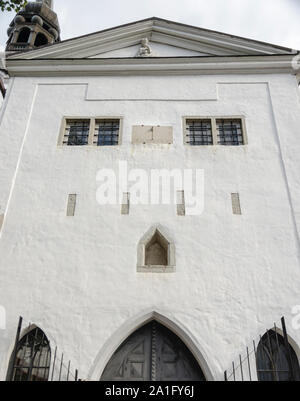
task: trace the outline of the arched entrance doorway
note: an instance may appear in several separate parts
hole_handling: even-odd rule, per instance
[[[136,331],[124,341],[113,355],[105,368],[100,380],[105,381],[196,381],[205,381],[204,375],[196,360],[184,343],[171,331],[164,326],[153,320]]]

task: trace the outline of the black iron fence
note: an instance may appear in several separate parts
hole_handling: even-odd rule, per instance
[[[275,325],[272,329],[268,330],[256,340],[252,342],[251,346],[247,347],[244,353],[239,355],[236,361],[233,361],[230,368],[224,372],[224,377],[225,381],[300,381],[300,370],[298,358],[292,346],[289,341],[284,316],[281,320],[281,329]],[[38,327],[30,324],[22,332],[23,318],[20,316],[17,330],[14,348],[11,357],[7,377],[7,381],[79,381],[78,376],[78,370],[73,367],[70,360],[67,359],[64,354],[59,351],[57,346],[51,348],[50,343],[45,333]]]

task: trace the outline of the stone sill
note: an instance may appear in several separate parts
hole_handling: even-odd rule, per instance
[[[137,266],[137,272],[144,273],[174,273],[175,271],[175,266],[154,265],[152,265],[144,266],[146,265],[142,266]]]

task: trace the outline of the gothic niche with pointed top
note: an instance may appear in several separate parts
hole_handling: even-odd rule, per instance
[[[140,241],[138,245],[137,264],[137,272],[146,272],[169,273],[175,271],[175,246],[173,242],[164,231],[162,227],[155,226],[150,228]]]

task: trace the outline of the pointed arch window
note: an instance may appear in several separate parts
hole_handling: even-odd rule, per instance
[[[48,381],[51,357],[51,351],[49,341],[43,331],[37,327],[35,327],[25,334],[18,342],[16,350],[15,359],[12,363],[11,370],[12,368],[12,381]]]
[[[298,359],[294,350],[289,343],[287,346],[283,337],[274,330],[269,330],[260,340],[257,350],[257,372],[259,381],[296,381],[300,380],[300,372]]]

